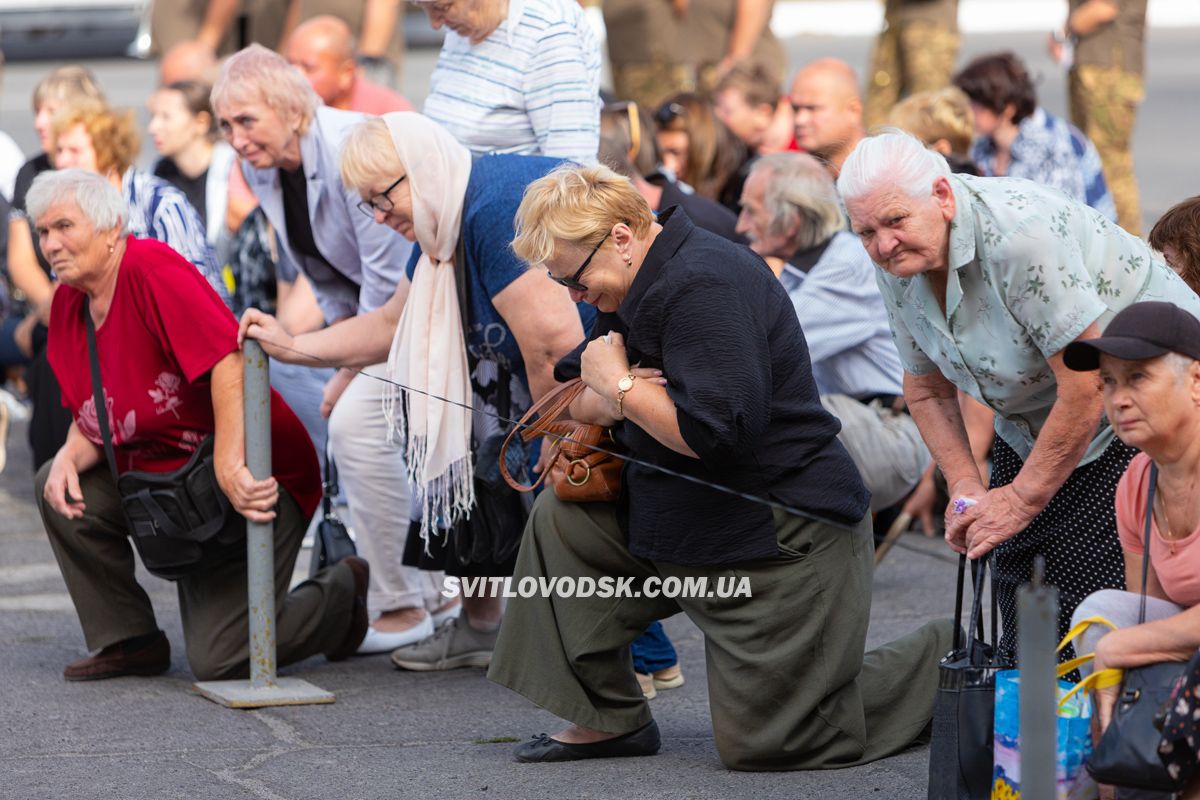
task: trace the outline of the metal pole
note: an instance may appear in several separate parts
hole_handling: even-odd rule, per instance
[[[247,545],[249,656],[250,680],[207,681],[194,684],[195,691],[210,700],[232,708],[257,708],[273,706],[333,703],[335,698],[333,694],[296,677],[276,678],[276,659],[274,524],[247,522]],[[258,342],[248,338],[244,345],[244,387],[245,457],[247,466],[254,478],[263,479],[271,475],[270,393],[267,357]]]
[[[1045,565],[1044,558],[1039,556],[1035,560],[1032,582],[1018,591],[1018,648],[1020,668],[1019,714],[1020,792],[1023,800],[1053,800],[1056,796],[1057,734],[1057,697],[1056,654],[1058,595],[1056,588],[1043,584]]]
[[[247,521],[247,553],[250,673],[252,687],[273,686],[276,676],[274,565],[274,523],[259,523]],[[267,357],[257,341],[247,338],[244,348],[244,389],[245,457],[247,467],[255,479],[262,480],[271,476],[270,393]]]

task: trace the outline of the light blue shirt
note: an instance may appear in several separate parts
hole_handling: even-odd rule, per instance
[[[795,307],[808,347],[814,377],[820,394],[844,394],[859,398],[882,394],[901,395],[903,368],[891,335],[884,301],[874,279],[874,266],[858,237],[846,231],[835,234],[817,262],[808,273],[786,264],[780,279]]]
[[[1157,300],[1172,302],[1200,318],[1200,298],[1137,237],[1133,237],[1096,211],[1053,190],[1025,180],[951,176],[957,211],[950,225],[949,262],[944,314],[924,274],[900,279],[879,269],[875,272],[886,303],[898,352],[906,370],[917,375],[939,370],[949,381],[996,412],[996,433],[1026,460],[1056,400],[1057,384],[1047,360],[1097,322],[1102,330],[1116,313],[1134,302]],[[1096,432],[1081,464],[1100,456],[1114,435],[1105,420]]]

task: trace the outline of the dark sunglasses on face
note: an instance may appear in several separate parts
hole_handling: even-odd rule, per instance
[[[588,287],[584,284],[580,283],[579,279],[587,268],[592,260],[611,232],[610,229],[602,238],[583,262],[577,271],[569,278],[556,276],[548,270],[547,271],[550,278],[557,283],[569,289],[581,292],[588,292]]]
[[[361,201],[357,204],[357,208],[363,213],[368,216],[374,218],[374,212],[377,210],[386,214],[390,212],[394,209],[394,204],[389,197],[390,193],[406,179],[408,175],[403,175],[394,182],[385,190],[372,196],[371,198]]]

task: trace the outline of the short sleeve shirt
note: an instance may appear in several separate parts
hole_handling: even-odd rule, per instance
[[[1151,564],[1162,588],[1171,601],[1186,608],[1200,604],[1200,529],[1189,532],[1184,538],[1171,541],[1164,539],[1156,523],[1153,519],[1150,536]],[[1122,548],[1129,553],[1143,555],[1145,548],[1144,527],[1148,495],[1151,459],[1142,452],[1134,457],[1118,484],[1115,497],[1115,508],[1117,528]]]
[[[886,303],[894,339],[906,371],[917,375],[939,370],[949,381],[996,412],[996,433],[1024,459],[1028,457],[1055,401],[1058,386],[1047,360],[1098,321],[1102,330],[1116,313],[1134,302],[1157,300],[1172,302],[1200,318],[1200,300],[1145,244],[1095,211],[1052,190],[1021,179],[951,176],[957,211],[950,225],[949,267],[944,314],[924,274],[900,279],[877,268],[876,276]],[[1112,430],[1103,422],[1080,463],[1093,461],[1112,440]]]
[[[114,296],[107,316],[96,332],[103,391],[119,471],[169,472],[183,465],[200,442],[215,430],[209,371],[236,348],[237,321],[195,268],[163,243],[129,237],[118,275]],[[103,446],[91,380],[84,310],[84,293],[62,284],[53,297],[48,349],[49,360],[61,385],[63,405],[69,409],[81,433],[98,446]],[[299,420],[278,394],[272,391],[272,462],[275,476],[308,515],[314,511],[320,496],[319,470],[314,447]]]

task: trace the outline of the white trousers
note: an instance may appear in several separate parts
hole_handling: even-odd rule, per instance
[[[1096,616],[1106,618],[1118,628],[1126,628],[1138,625],[1141,600],[1141,594],[1115,589],[1104,589],[1089,595],[1076,607],[1071,620],[1072,628],[1084,619]],[[1147,596],[1145,622],[1160,620],[1181,613],[1184,607],[1163,599]],[[1092,625],[1075,641],[1075,652],[1080,655],[1093,653],[1100,638],[1111,630],[1105,625]],[[1092,671],[1091,662],[1079,668],[1084,676]]]
[[[360,553],[370,564],[369,610],[376,613],[411,607],[437,608],[445,601],[441,596],[443,573],[423,571],[402,565],[402,557],[409,526],[410,492],[401,448],[387,442],[387,425],[382,408],[382,396],[387,384],[369,375],[384,376],[386,364],[378,364],[366,368],[352,380],[335,405],[329,420],[328,435],[338,470],[340,486],[349,507],[350,521]]]

